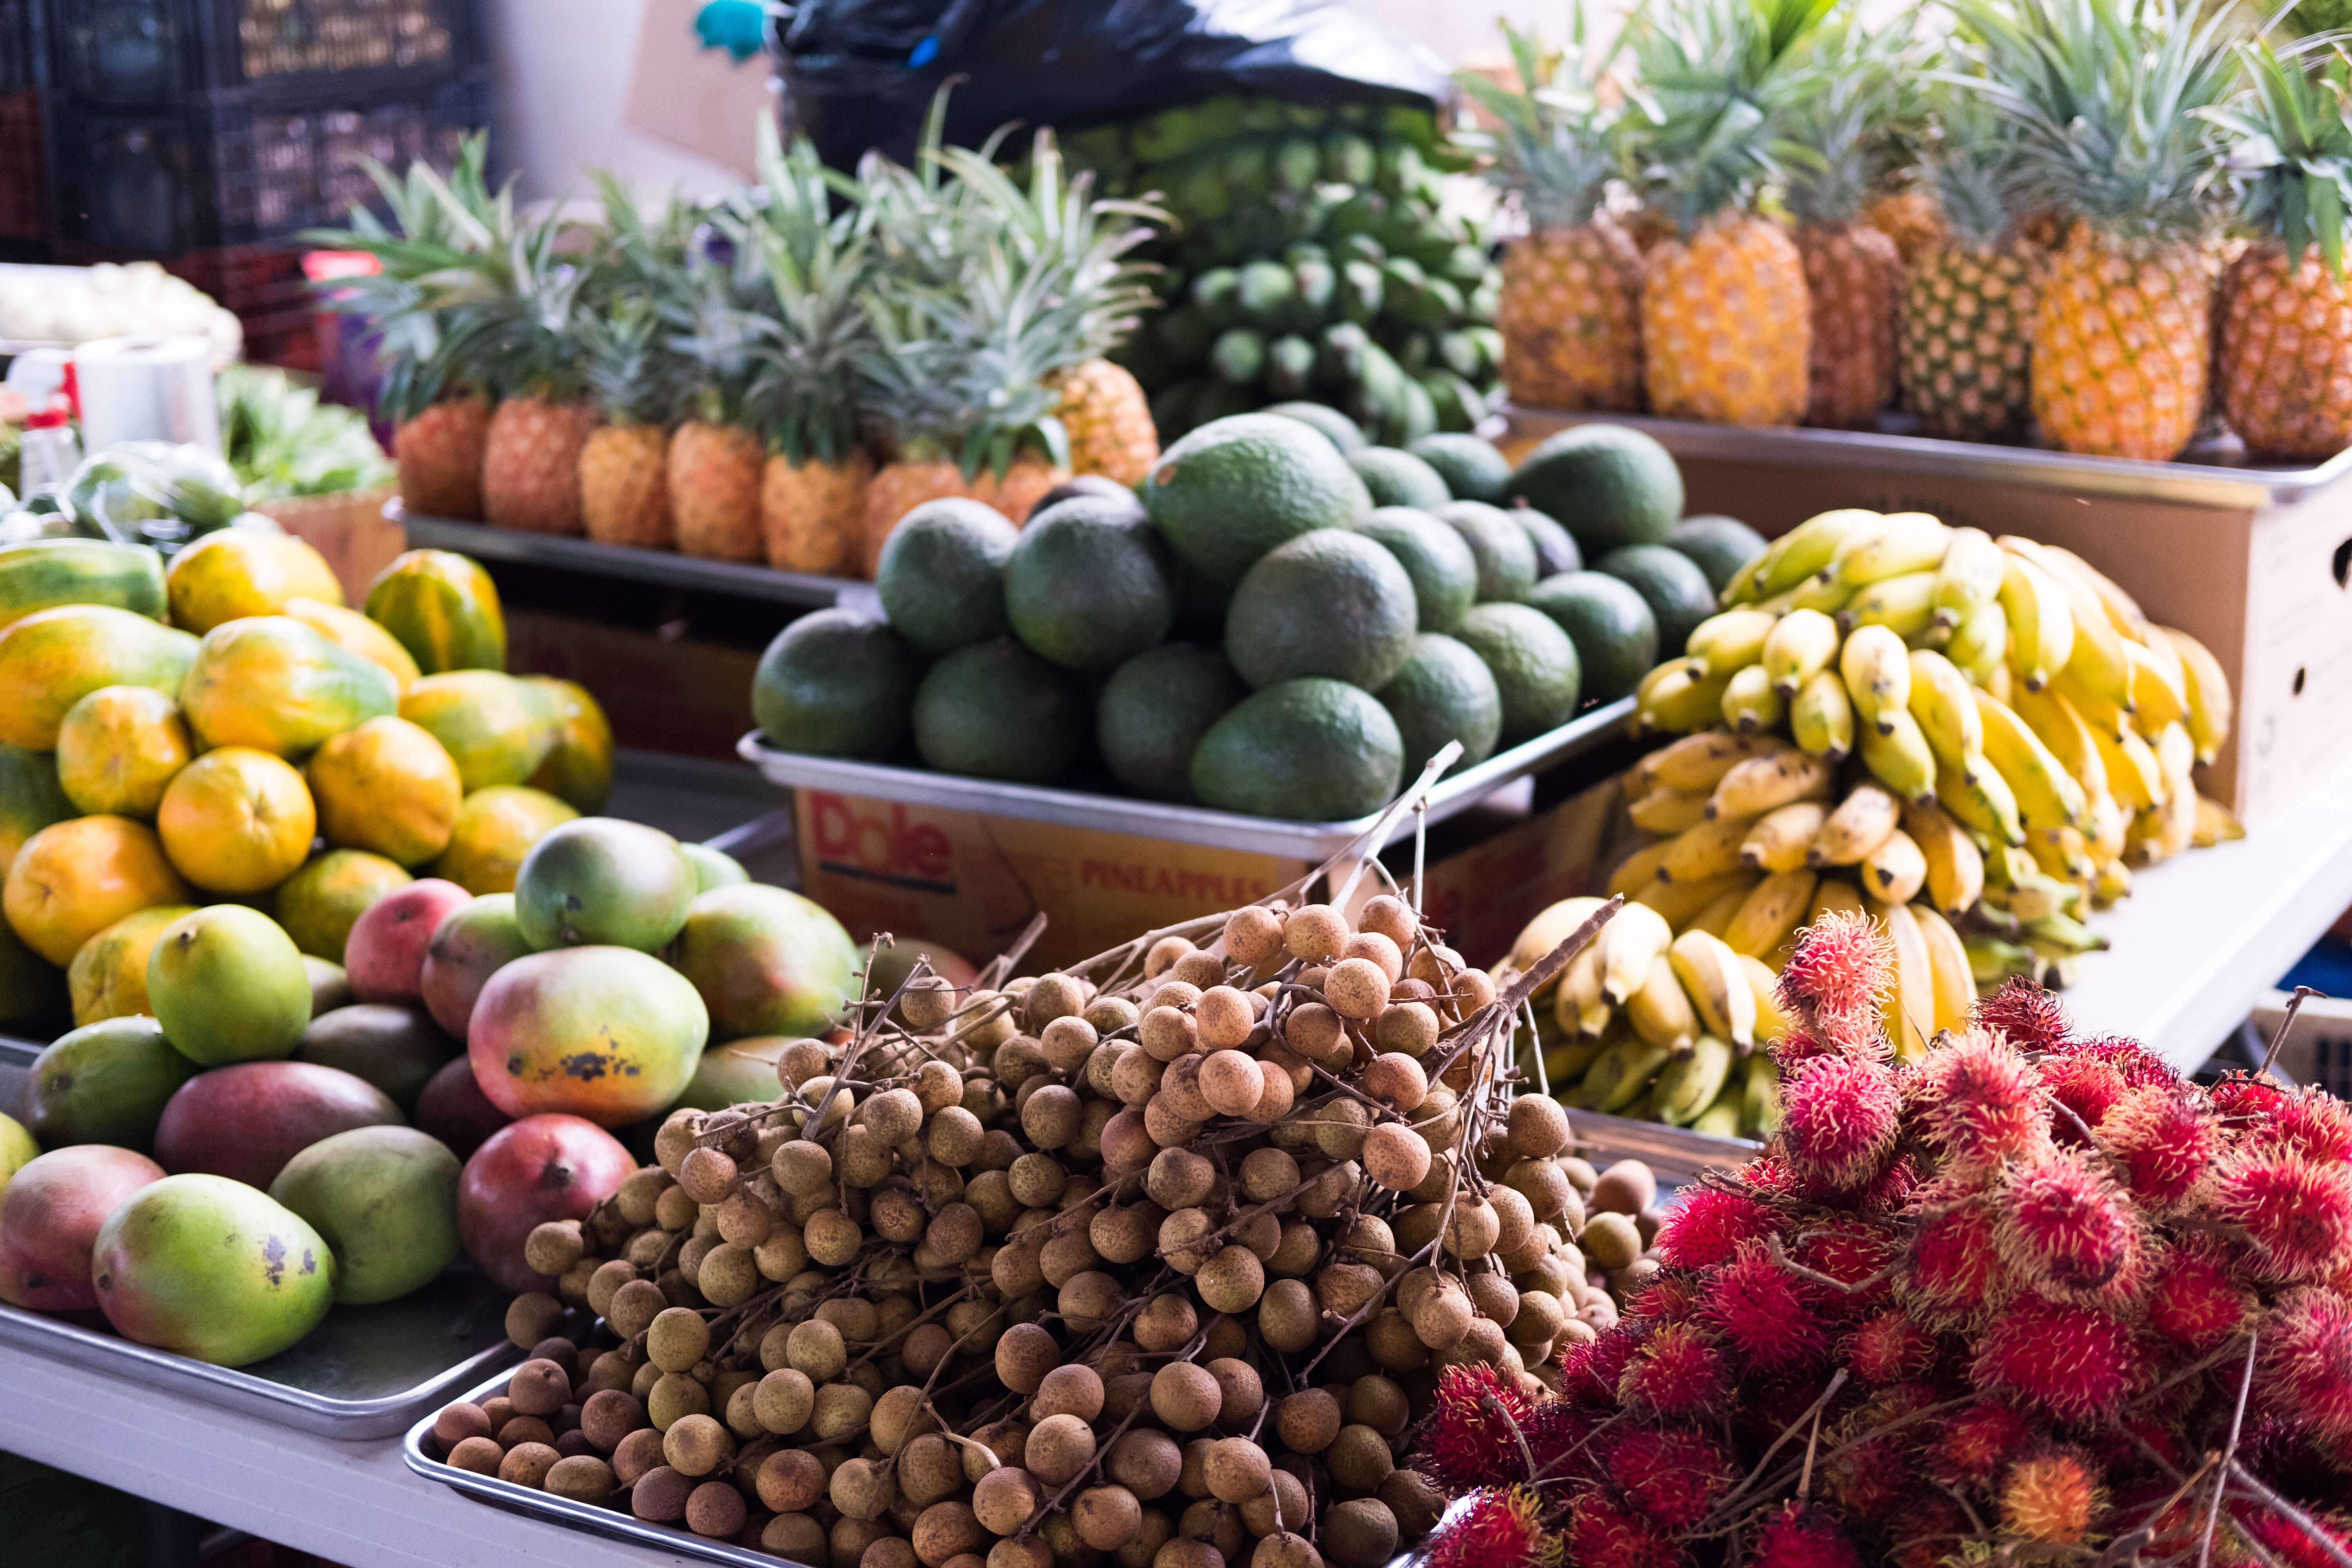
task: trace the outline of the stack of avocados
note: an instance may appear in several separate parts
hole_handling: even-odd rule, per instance
[[[753,711],[770,746],[803,753],[921,764],[966,776],[1095,789],[1291,820],[1346,820],[1377,810],[1448,741],[1463,744],[1462,767],[1567,722],[1584,706],[1622,698],[1714,607],[1722,584],[1765,545],[1729,518],[1679,520],[1685,489],[1673,458],[1651,437],[1623,426],[1585,425],[1546,440],[1515,471],[1491,445],[1467,435],[1432,435],[1403,449],[1370,446],[1345,416],[1318,405],[1288,405],[1212,422],[1171,447],[1137,491],[1082,479],[1046,500],[1021,530],[983,504],[955,499],[910,510],[887,542],[875,582],[884,616],[835,608],[796,620],[766,650],[754,682]]]

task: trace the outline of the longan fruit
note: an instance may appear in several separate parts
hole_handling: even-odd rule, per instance
[[[1372,1032],[1377,1051],[1418,1058],[1433,1049],[1442,1030],[1435,1011],[1426,1004],[1417,1001],[1392,1002],[1375,1016]]]
[[[1353,1317],[1356,1311],[1385,1288],[1385,1281],[1377,1269],[1366,1264],[1341,1262],[1328,1266],[1316,1276],[1315,1294],[1322,1309],[1344,1320]]]
[[[1026,1469],[1008,1464],[985,1473],[974,1486],[970,1504],[980,1524],[993,1534],[1010,1536],[1018,1531],[1043,1501],[1043,1492],[1036,1480]]]
[[[666,1463],[681,1475],[698,1478],[709,1474],[734,1454],[734,1438],[720,1423],[707,1415],[691,1415],[680,1417],[664,1432],[663,1453]]]
[[[1329,1160],[1350,1160],[1358,1158],[1372,1124],[1372,1114],[1367,1107],[1352,1098],[1339,1097],[1329,1100],[1308,1114],[1317,1149]]]
[[[1261,905],[1252,905],[1234,910],[1227,919],[1222,936],[1226,952],[1235,961],[1261,969],[1284,952],[1284,921],[1276,912]]]
[[[719,1480],[704,1481],[688,1494],[684,1511],[685,1521],[692,1532],[709,1539],[730,1539],[742,1531],[748,1520],[748,1507],[740,1492],[730,1483]]]
[[[1298,1221],[1289,1221],[1282,1225],[1276,1250],[1265,1259],[1267,1271],[1273,1275],[1298,1277],[1312,1269],[1320,1254],[1321,1241],[1313,1226]]]
[[[695,1489],[694,1482],[666,1466],[657,1466],[641,1474],[630,1487],[630,1506],[635,1516],[648,1522],[673,1523],[684,1519],[688,1496]]]
[[[1379,894],[1367,900],[1359,914],[1358,928],[1361,933],[1376,934],[1385,937],[1402,952],[1411,948],[1420,930],[1419,918],[1405,901],[1391,894]]]
[[[755,1487],[761,1505],[779,1513],[798,1513],[812,1508],[825,1492],[827,1479],[823,1463],[814,1454],[796,1448],[781,1448],[769,1456],[755,1473]]]
[[[1151,1568],[1226,1568],[1226,1559],[1217,1547],[1208,1541],[1193,1539],[1181,1534],[1161,1546],[1152,1560]]]
[[[1065,973],[1054,973],[1040,977],[1024,1000],[1023,1015],[1030,1033],[1042,1035],[1055,1021],[1081,1016],[1089,999],[1086,982]]]
[[[1263,1536],[1287,1526],[1304,1524],[1310,1516],[1312,1505],[1305,1484],[1286,1463],[1271,1466],[1266,1489],[1239,1505],[1242,1528],[1252,1537]],[[1286,1456],[1286,1460],[1295,1460],[1296,1456]]]
[[[868,1423],[873,1405],[873,1394],[866,1388],[855,1383],[841,1382],[818,1386],[814,1400],[809,1429],[818,1439],[830,1440],[854,1431]]]
[[[1371,1128],[1365,1137],[1360,1159],[1364,1172],[1371,1181],[1393,1192],[1412,1192],[1429,1176],[1433,1154],[1427,1143],[1402,1122],[1384,1121]]]
[[[1141,1529],[1142,1510],[1137,1496],[1124,1486],[1113,1484],[1085,1489],[1076,1495],[1071,1511],[1071,1522],[1081,1542],[1100,1551],[1112,1551],[1129,1543]]]
[[[1292,957],[1312,963],[1326,963],[1339,956],[1350,932],[1346,920],[1329,904],[1305,904],[1284,921],[1283,932],[1286,948]]]
[[[1276,1435],[1293,1451],[1304,1454],[1318,1454],[1330,1446],[1343,1426],[1339,1401],[1328,1391],[1314,1387],[1287,1395],[1276,1405],[1272,1422]]]
[[[1365,1021],[1374,1017],[1389,1005],[1391,976],[1373,958],[1349,957],[1333,964],[1326,974],[1322,993],[1326,1004],[1345,1019]]]
[[[498,1476],[506,1456],[505,1451],[491,1436],[480,1436],[463,1438],[449,1450],[446,1462],[455,1468],[488,1476]]]
[[[937,1419],[923,1408],[923,1390],[909,1384],[899,1384],[886,1389],[875,1401],[869,1421],[869,1439],[887,1455],[896,1456],[914,1436],[938,1429]]]
[[[957,1005],[955,990],[948,980],[935,973],[910,978],[899,992],[897,1009],[911,1029],[920,1032],[939,1028],[951,1016]]]
[[[1366,1067],[1357,1086],[1368,1096],[1402,1113],[1411,1113],[1422,1106],[1430,1092],[1426,1077],[1417,1060],[1393,1052],[1378,1055]]]
[[[562,1276],[585,1254],[586,1247],[579,1220],[568,1219],[541,1223],[525,1237],[524,1260],[530,1268],[543,1274]]]
[[[1076,1478],[1093,1458],[1097,1448],[1090,1424],[1074,1415],[1064,1415],[1046,1417],[1031,1428],[1023,1449],[1023,1467],[1045,1486],[1058,1487]]]
[[[1193,1007],[1197,1036],[1203,1048],[1211,1051],[1242,1047],[1255,1029],[1256,1015],[1248,994],[1227,984],[1216,984],[1207,988]]]
[[[719,1147],[698,1146],[687,1152],[680,1164],[677,1183],[688,1197],[699,1204],[719,1204],[734,1190],[739,1173],[736,1162]]]
[[[1223,1356],[1208,1361],[1204,1365],[1217,1383],[1220,1392],[1219,1423],[1228,1426],[1237,1426],[1254,1417],[1264,1403],[1263,1381],[1255,1366],[1236,1357]]]
[[[1024,1133],[1039,1151],[1066,1148],[1076,1137],[1082,1119],[1082,1105],[1076,1091],[1058,1084],[1048,1084],[1030,1095],[1020,1114]]]
[[[1318,1535],[1324,1553],[1335,1568],[1380,1568],[1395,1557],[1400,1542],[1398,1520],[1387,1505],[1374,1497],[1339,1501],[1326,1514]]]
[[[1322,1003],[1307,1003],[1293,1007],[1283,1023],[1283,1037],[1290,1048],[1305,1059],[1333,1072],[1339,1070],[1353,1055],[1340,1015]]]
[[[1213,1186],[1217,1171],[1211,1161],[1192,1150],[1181,1148],[1163,1148],[1152,1160],[1145,1173],[1144,1187],[1151,1201],[1169,1212],[1202,1204]]]
[[[1051,1547],[1043,1538],[1034,1537],[1025,1541],[1008,1538],[999,1540],[993,1543],[985,1561],[985,1568],[1055,1568],[1056,1559]]]
[[[1144,1500],[1156,1500],[1175,1489],[1182,1472],[1183,1455],[1175,1441],[1165,1433],[1137,1426],[1120,1435],[1111,1447],[1104,1466],[1108,1474]]]
[[[1190,1300],[1180,1290],[1157,1294],[1148,1300],[1132,1321],[1130,1333],[1138,1346],[1146,1351],[1159,1352],[1177,1350],[1191,1340],[1198,1329],[1197,1315]]]
[[[1220,1244],[1203,1241],[1218,1228],[1204,1210],[1196,1207],[1175,1210],[1160,1224],[1158,1247],[1170,1267],[1186,1274],[1193,1274],[1213,1257]]]
[[[544,1488],[551,1494],[580,1501],[601,1502],[616,1489],[612,1468],[604,1458],[593,1456],[572,1456],[561,1458],[548,1469],[543,1481]]]
[[[1186,938],[1171,935],[1159,940],[1147,951],[1143,969],[1146,979],[1156,978],[1171,967],[1179,959],[1196,950],[1194,944]]]
[[[829,1484],[829,1498],[834,1506],[848,1518],[867,1521],[880,1520],[897,1496],[896,1479],[889,1467],[866,1458],[851,1458],[834,1470]]]
[[[1285,1531],[1275,1532],[1260,1538],[1251,1554],[1250,1568],[1322,1568],[1322,1559],[1316,1547],[1303,1536]]]
[[[1066,1074],[1076,1072],[1089,1062],[1100,1045],[1099,1032],[1083,1017],[1066,1016],[1055,1019],[1045,1026],[1040,1037],[1040,1045],[1049,1064],[1057,1071]]]
[[[943,1568],[952,1559],[972,1552],[982,1543],[983,1534],[971,1508],[961,1500],[944,1500],[929,1505],[916,1518],[908,1535],[914,1557],[928,1568]]]
[[[580,1429],[594,1447],[603,1453],[611,1454],[629,1434],[651,1425],[644,1405],[627,1392],[614,1389],[603,1389],[592,1394],[581,1408]]]
[[[436,1415],[433,1429],[434,1435],[446,1452],[469,1437],[489,1438],[493,1434],[488,1417],[479,1405],[461,1401],[446,1406]]]
[[[1282,1278],[1270,1283],[1260,1298],[1256,1321],[1260,1334],[1270,1347],[1284,1353],[1302,1351],[1314,1342],[1319,1327],[1320,1309],[1308,1287],[1297,1278]]]
[[[1255,1108],[1265,1089],[1256,1060],[1244,1052],[1231,1048],[1214,1051],[1202,1059],[1198,1069],[1198,1086],[1200,1097],[1215,1114],[1243,1117]]]
[[[1072,1415],[1091,1423],[1101,1412],[1104,1395],[1103,1380],[1094,1367],[1079,1365],[1059,1365],[1045,1374],[1031,1400],[1032,1412],[1040,1418],[1055,1415]]]
[[[1061,1364],[1061,1349],[1049,1331],[1035,1323],[1016,1323],[1008,1328],[995,1344],[994,1360],[998,1377],[1006,1388],[1024,1394],[1035,1394],[1048,1373]]]
[[[1343,1426],[1321,1456],[1335,1482],[1344,1489],[1360,1493],[1373,1491],[1394,1468],[1394,1458],[1382,1436],[1369,1425],[1350,1424]]]
[[[709,1344],[709,1330],[700,1313],[688,1308],[668,1308],[658,1314],[646,1331],[646,1358],[667,1373],[686,1373],[705,1357]]]
[[[1097,1254],[1108,1262],[1122,1266],[1138,1262],[1154,1251],[1159,1223],[1166,1216],[1158,1204],[1148,1202],[1132,1206],[1106,1208],[1088,1223],[1087,1237]]]
[[[1013,1163],[1007,1173],[1011,1190],[1016,1200],[1032,1207],[1043,1207],[1056,1203],[1069,1184],[1066,1169],[1049,1154],[1033,1152],[1022,1154]]]
[[[1211,1495],[1226,1503],[1241,1504],[1261,1494],[1271,1483],[1271,1462],[1262,1447],[1244,1437],[1234,1436],[1214,1443],[1203,1459],[1203,1476]]]
[[[540,1417],[516,1415],[511,1416],[499,1426],[497,1436],[501,1447],[509,1452],[519,1446],[534,1443],[551,1447],[556,1439],[550,1421]]]
[[[1139,1022],[1142,1010],[1131,998],[1098,995],[1089,1002],[1082,1016],[1103,1037],[1108,1037],[1122,1029],[1133,1029]]]
[[[1256,1303],[1264,1293],[1265,1283],[1264,1265],[1246,1246],[1228,1246],[1211,1258],[1194,1273],[1194,1287],[1204,1303],[1216,1311],[1230,1313],[1243,1312]]]
[[[1312,1219],[1329,1219],[1361,1195],[1363,1183],[1360,1166],[1351,1159],[1334,1163],[1315,1174],[1309,1185],[1298,1194],[1297,1205],[1300,1213]]]
[[[1383,1436],[1395,1436],[1402,1433],[1412,1421],[1411,1403],[1402,1387],[1388,1377],[1375,1373],[1360,1376],[1350,1384],[1344,1412],[1349,1422],[1367,1426]]]
[[[1139,1026],[1139,1042],[1145,1051],[1160,1061],[1171,1062],[1198,1048],[1197,1025],[1193,1016],[1170,1005],[1157,1005],[1144,1014]]]
[[[1216,1420],[1223,1405],[1223,1394],[1214,1376],[1204,1368],[1189,1362],[1174,1362],[1162,1366],[1154,1373],[1149,1402],[1155,1415],[1172,1431],[1188,1433],[1202,1430]]]
[[[805,1374],[814,1383],[824,1383],[842,1374],[847,1364],[846,1348],[842,1333],[832,1322],[820,1319],[811,1319],[792,1327],[784,1345],[787,1364]]]
[[[1262,1086],[1260,1098],[1253,1109],[1246,1113],[1246,1120],[1269,1127],[1280,1121],[1290,1114],[1295,1100],[1294,1087],[1288,1072],[1276,1062],[1260,1060],[1257,1064]]]
[[[1494,1250],[1501,1222],[1493,1205],[1485,1200],[1465,1194],[1456,1197],[1452,1215],[1444,1229],[1444,1248],[1449,1254],[1465,1258],[1483,1258]]]
[[[859,1568],[865,1554],[877,1541],[898,1539],[889,1523],[880,1520],[861,1520],[844,1515],[835,1519],[828,1533],[826,1562],[834,1568]]]

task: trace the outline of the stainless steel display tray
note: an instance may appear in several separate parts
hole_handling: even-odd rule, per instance
[[[1903,473],[1927,477],[1995,482],[2210,508],[2234,509],[2297,502],[2352,474],[2352,449],[2307,468],[2248,464],[2238,447],[2217,443],[2194,446],[2182,458],[2168,462],[2077,455],[2042,447],[1953,441],[1905,433],[1896,420],[1878,432],[1788,427],[1757,428],[1633,416],[1568,413],[1515,406],[1504,410],[1512,436],[1533,437],[1581,423],[1622,424],[1649,432],[1677,457]]]
[[[1577,1153],[1590,1150],[1606,1156],[1598,1164],[1619,1159],[1638,1159],[1649,1165],[1663,1187],[1688,1185],[1704,1170],[1737,1167],[1761,1152],[1762,1143],[1738,1138],[1721,1138],[1669,1125],[1565,1107]]]
[[[828,790],[866,797],[1196,844],[1318,862],[1344,848],[1375,826],[1379,813],[1345,822],[1296,822],[1081,791],[977,779],[921,769],[796,753],[768,746],[755,731],[739,742],[738,752],[779,786]],[[1429,795],[1428,822],[1434,824],[1472,806],[1502,786],[1604,744],[1622,733],[1634,704],[1631,697],[1596,708],[1565,725],[1515,746],[1437,784]],[[1413,814],[1405,814],[1391,832],[1391,843],[1414,832]]]
[[[790,573],[761,565],[709,560],[668,552],[608,544],[584,539],[500,528],[408,512],[396,499],[386,505],[384,516],[405,528],[410,546],[453,550],[486,561],[538,565],[625,580],[693,589],[789,605],[822,607],[874,600],[873,585],[864,581]]]

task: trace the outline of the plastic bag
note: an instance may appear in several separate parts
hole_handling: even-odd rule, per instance
[[[871,146],[903,163],[912,158],[925,111],[936,89],[951,75],[964,78],[950,98],[945,137],[952,144],[975,146],[1008,121],[1072,130],[1229,94],[1261,95],[1309,105],[1386,101],[1433,109],[1451,90],[1444,65],[1428,49],[1379,29],[1342,0],[804,0],[776,27],[791,110],[829,164],[847,170]]]

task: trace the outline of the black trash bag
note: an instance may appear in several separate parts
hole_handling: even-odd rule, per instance
[[[913,157],[925,112],[941,82],[961,77],[949,104],[945,138],[950,144],[975,146],[1007,121],[1074,130],[1225,95],[1258,95],[1309,105],[1384,102],[1433,110],[1451,91],[1443,64],[1425,48],[1381,30],[1340,0],[804,0],[776,26],[783,75],[793,114],[829,165],[847,170],[870,147],[905,163]]]

